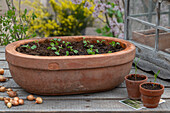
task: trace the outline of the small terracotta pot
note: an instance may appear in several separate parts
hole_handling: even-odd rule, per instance
[[[136,81],[130,80],[127,78],[131,76],[135,74],[131,74],[126,76],[125,77],[126,84],[128,95],[128,97],[131,99],[140,99],[141,95],[140,91],[139,90],[139,85],[142,83],[147,82],[148,77],[144,75],[137,74],[137,76],[141,76],[146,79],[140,81]]]
[[[144,84],[157,84],[158,85],[158,83],[149,82],[145,82],[147,83],[140,84],[141,100],[142,98],[143,104],[144,106],[148,108],[156,108],[158,106],[162,93],[163,95],[164,90],[164,86],[160,84],[159,84],[161,87],[161,89],[159,90],[152,90],[146,89],[141,86]]]

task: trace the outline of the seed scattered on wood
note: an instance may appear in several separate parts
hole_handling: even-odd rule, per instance
[[[7,91],[14,91],[10,88],[9,88],[7,89],[5,90]]]
[[[14,101],[15,100],[19,102],[19,97],[14,97]]]
[[[19,102],[15,100],[13,100],[12,103],[13,106],[18,106],[19,104]]]
[[[35,100],[35,97],[32,95],[28,95],[27,98],[30,102],[31,101]]]
[[[0,75],[0,82],[7,82],[5,81],[9,78],[3,77],[5,76]]]
[[[6,93],[10,96],[8,97],[17,97],[17,95],[18,95],[16,91],[9,91]]]
[[[5,105],[8,105],[6,104],[10,101],[8,100],[4,100]]]
[[[23,99],[19,99],[19,104],[22,105],[24,104],[24,100]]]
[[[8,108],[11,108],[12,107],[12,103],[8,102],[7,105]]]
[[[0,75],[3,75],[4,73],[4,69],[0,69]]]
[[[0,97],[0,101],[4,101],[4,97]]]
[[[2,86],[0,86],[0,92],[5,92],[6,90],[6,88]]]
[[[36,102],[34,103],[41,104],[43,103],[43,99],[41,97],[37,97],[36,100]]]

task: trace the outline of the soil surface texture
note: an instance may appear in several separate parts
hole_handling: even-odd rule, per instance
[[[160,85],[154,84],[155,85],[151,84],[143,84],[142,87],[146,89],[153,90],[158,90],[162,89]]]
[[[131,75],[133,76],[129,76],[127,79],[135,81],[140,81],[145,79],[145,77],[137,75],[135,78],[135,75]]]
[[[114,45],[116,46],[114,46],[110,44],[106,44],[105,41],[101,42],[101,41],[97,43],[92,43],[87,40],[83,40],[79,42],[71,42],[71,43],[66,41],[58,40],[45,40],[45,41],[40,43],[38,42],[31,42],[20,46],[16,48],[16,52],[17,50],[18,52],[30,55],[41,56],[66,56],[83,55],[92,55],[96,54],[111,53],[117,52],[123,50],[125,49],[119,45],[121,44],[117,43]]]

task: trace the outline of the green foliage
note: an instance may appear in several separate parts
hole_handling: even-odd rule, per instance
[[[159,76],[160,70],[158,70],[158,72],[154,74],[154,79],[155,77],[154,82],[156,82],[157,78],[158,74]]]
[[[140,59],[139,57],[137,61],[135,57],[135,76],[137,73],[137,65]]]
[[[38,46],[35,45],[31,46],[31,49],[36,49],[37,47]]]
[[[20,40],[27,39],[33,37],[34,37],[36,36],[35,32],[32,32],[32,34],[28,35],[27,36],[27,32],[29,27],[28,27],[30,23],[30,21],[29,23],[30,18],[36,18],[33,13],[32,16],[26,16],[27,12],[27,8],[23,13],[24,14],[19,14],[19,17],[16,16],[15,8],[12,4],[11,1],[7,0],[6,1],[7,5],[9,10],[3,15],[5,16],[0,16],[0,45],[6,45],[12,42]]]
[[[34,12],[34,14],[37,18],[33,20],[34,19],[31,19],[31,23],[29,27],[29,34],[36,30],[37,35],[41,36],[40,37],[59,36],[65,36],[82,35],[86,27],[91,26],[94,20],[94,19],[92,16],[90,11],[84,8],[84,3],[82,3],[78,5],[73,4],[71,1],[72,0],[58,0],[57,2],[54,0],[49,0],[49,4],[50,4],[54,13],[55,14],[51,14],[51,12],[49,12],[48,8],[44,6],[43,5],[40,1],[41,0],[36,0],[33,2],[32,2],[29,0],[23,0],[22,4],[26,4],[34,10],[29,11],[29,14],[27,15],[33,15],[30,13]]]
[[[20,46],[23,47],[30,48],[29,44],[25,45]]]

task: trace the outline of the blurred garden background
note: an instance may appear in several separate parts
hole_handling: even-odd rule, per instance
[[[0,41],[0,45],[6,45],[9,43],[19,40],[31,38],[36,37],[40,38],[44,37],[61,36],[86,35],[98,35],[114,37],[120,38],[124,39],[124,0],[0,0]],[[136,15],[136,13],[140,19],[154,23],[156,22],[155,15],[149,15],[141,16],[137,14],[143,13],[155,12],[156,3],[154,1],[156,0],[131,0],[130,5],[131,3],[130,12],[131,14]],[[129,30],[131,31],[151,29],[151,28],[136,22],[130,22]],[[169,26],[170,23],[168,21],[170,17],[170,13],[165,13],[167,14],[161,15],[161,26]],[[162,10],[169,11],[170,8],[166,5],[163,4]],[[80,3],[74,3],[74,1],[80,1]],[[149,2],[152,2],[152,5],[149,5]]]

